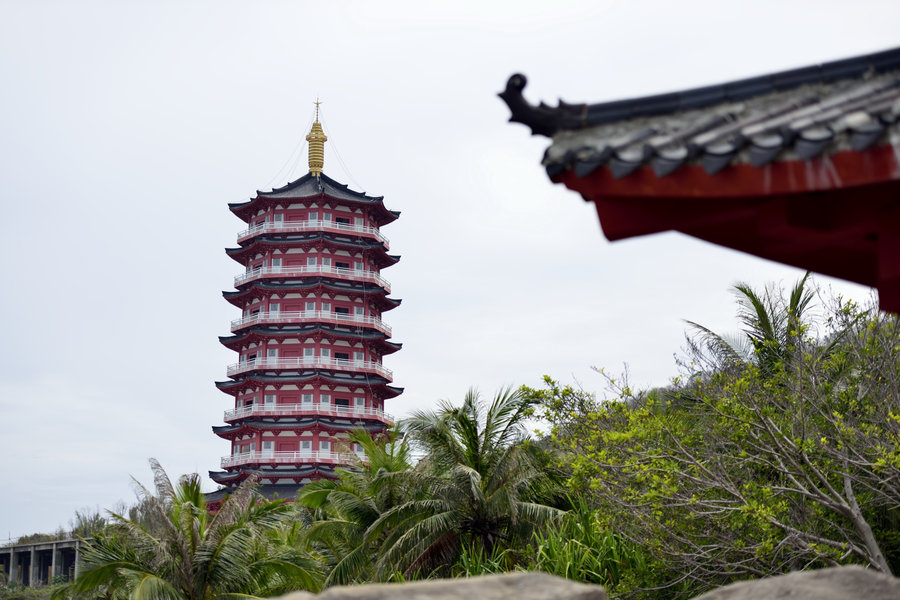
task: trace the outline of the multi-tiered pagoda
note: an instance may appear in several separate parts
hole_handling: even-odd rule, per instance
[[[380,274],[400,258],[387,253],[390,244],[380,228],[398,218],[400,213],[386,209],[381,198],[350,190],[322,173],[326,137],[317,116],[309,135],[309,173],[281,188],[258,193],[252,200],[228,206],[248,227],[238,234],[238,246],[225,251],[245,269],[234,281],[236,291],[224,291],[224,297],[241,310],[241,317],[231,322],[232,335],[219,338],[224,345],[238,354],[238,361],[227,368],[228,380],[216,385],[234,398],[233,407],[224,413],[225,425],[213,427],[214,433],[230,442],[230,453],[221,460],[222,471],[210,471],[210,477],[228,490],[252,474],[258,477],[266,496],[292,497],[301,486],[315,479],[334,477],[336,467],[355,465],[363,452],[348,439],[351,431],[384,432],[392,419],[385,411],[385,400],[399,395],[403,389],[391,386],[392,374],[381,360],[401,347],[390,341],[391,328],[382,321],[382,313],[398,306],[401,301],[389,298],[390,285]],[[215,502],[222,493],[213,493],[208,500]]]

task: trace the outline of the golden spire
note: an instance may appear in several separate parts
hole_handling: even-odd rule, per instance
[[[308,154],[309,170],[313,176],[317,176],[322,173],[324,162],[324,143],[328,140],[325,135],[319,122],[319,105],[322,103],[317,99],[315,103],[316,107],[316,117],[309,134],[306,136],[306,140],[309,144]]]

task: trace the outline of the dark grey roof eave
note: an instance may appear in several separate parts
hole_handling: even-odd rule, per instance
[[[532,106],[521,95],[528,81],[524,75],[514,74],[509,79],[505,90],[499,94],[511,109],[510,121],[523,123],[532,129],[532,133],[549,137],[560,131],[579,129],[632,118],[656,116],[686,110],[703,108],[729,101],[738,101],[772,92],[788,90],[804,85],[831,82],[900,69],[900,47],[880,52],[703,87],[651,96],[593,104],[569,104],[561,101],[556,108],[543,104]]]

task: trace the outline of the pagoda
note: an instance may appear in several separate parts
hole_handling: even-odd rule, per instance
[[[325,135],[320,124],[317,101],[315,120],[309,134],[309,173],[283,187],[258,194],[250,201],[228,205],[231,211],[247,225],[237,236],[238,247],[225,250],[244,270],[233,280],[236,290],[223,292],[224,298],[242,311],[240,317],[231,322],[232,335],[220,337],[221,343],[238,354],[237,361],[226,369],[229,380],[215,383],[219,389],[233,397],[233,407],[224,412],[225,425],[212,427],[215,434],[230,442],[230,453],[221,459],[221,470],[208,473],[213,481],[225,487],[207,497],[213,510],[222,495],[253,474],[267,497],[291,498],[305,483],[322,478],[335,478],[335,468],[352,466],[365,458],[360,447],[348,440],[352,431],[384,432],[393,420],[385,411],[385,401],[400,394],[403,389],[391,386],[392,372],[381,363],[384,356],[397,351],[401,345],[390,341],[392,329],[382,321],[382,314],[401,303],[389,297],[390,285],[380,272],[400,259],[388,253],[389,241],[380,229],[398,218],[399,212],[387,210],[382,199],[351,190],[323,173]]]

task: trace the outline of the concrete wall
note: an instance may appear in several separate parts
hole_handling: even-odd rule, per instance
[[[61,575],[70,581],[74,578],[82,544],[80,540],[70,539],[14,545],[0,548],[0,568],[9,582],[32,587],[38,587],[50,584],[56,576]]]

